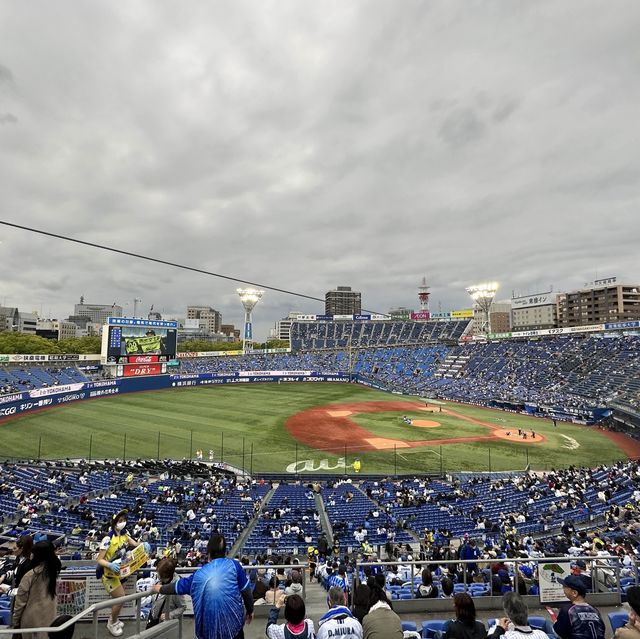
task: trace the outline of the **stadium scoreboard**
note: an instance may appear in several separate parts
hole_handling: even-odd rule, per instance
[[[147,320],[140,318],[109,317],[103,328],[101,358],[104,369],[110,377],[133,377],[166,374],[168,364],[175,360],[177,348],[177,322],[162,320]]]

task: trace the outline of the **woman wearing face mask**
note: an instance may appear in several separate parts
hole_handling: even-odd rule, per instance
[[[101,577],[104,587],[112,598],[117,598],[125,595],[125,591],[120,578],[120,563],[125,556],[129,548],[138,546],[139,542],[130,537],[126,531],[127,516],[128,510],[123,510],[112,517],[110,532],[103,539],[101,543],[97,561],[98,565],[97,575]],[[111,635],[118,637],[123,634],[124,623],[118,619],[122,604],[112,606],[111,615],[107,622],[107,628]]]

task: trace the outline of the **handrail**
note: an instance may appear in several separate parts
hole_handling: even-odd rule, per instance
[[[378,561],[368,562],[356,561],[356,567],[353,577],[355,586],[360,582],[360,569],[367,566],[411,566],[411,575],[410,584],[412,597],[415,597],[414,570],[416,566],[463,564],[464,586],[465,593],[469,588],[467,581],[467,564],[475,564],[481,566],[488,566],[495,563],[502,562],[509,564],[515,564],[516,570],[519,564],[527,564],[533,562],[537,565],[541,563],[558,562],[574,562],[581,560],[591,567],[592,590],[597,581],[598,571],[607,569],[615,571],[616,591],[619,604],[621,600],[621,592],[620,575],[622,563],[618,556],[610,555],[600,556],[571,556],[549,557],[482,558],[468,559],[445,559],[406,560]],[[637,562],[633,561],[636,583],[638,584],[639,575]],[[612,561],[613,565],[602,565],[602,562]]]
[[[93,604],[70,619],[61,625],[56,627],[46,626],[34,628],[18,628],[0,629],[0,637],[7,635],[30,633],[54,633],[61,632],[90,614],[93,614],[93,636],[97,639],[98,635],[98,612],[102,610],[118,604],[124,604],[131,601],[139,601],[145,597],[151,596],[155,591],[149,590],[117,598],[110,599]],[[140,634],[140,604],[138,603],[136,609],[136,633]]]

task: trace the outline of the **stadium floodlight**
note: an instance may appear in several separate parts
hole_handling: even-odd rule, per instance
[[[478,332],[486,335],[491,332],[490,321],[490,308],[499,287],[498,282],[487,282],[481,284],[467,287],[466,290],[477,306],[482,313],[482,317]]]
[[[243,340],[243,353],[246,353],[253,346],[252,331],[252,311],[261,298],[265,291],[250,288],[246,289],[238,289],[237,291],[245,311],[244,335]]]

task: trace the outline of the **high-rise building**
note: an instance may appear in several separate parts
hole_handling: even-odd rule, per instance
[[[204,306],[194,306],[187,306],[187,320],[199,320],[200,327],[203,332],[209,335],[220,333],[222,321],[222,316],[220,312],[210,307]]]
[[[556,294],[550,291],[523,296],[519,296],[511,298],[511,329],[514,331],[524,331],[550,329],[558,327],[557,314]]]
[[[291,324],[299,318],[302,314],[298,312],[290,312],[286,318],[283,318],[277,321],[274,328],[271,332],[271,336],[276,339],[290,341]]]
[[[88,317],[91,322],[97,324],[105,324],[108,317],[123,317],[123,308],[115,303],[110,305],[94,304],[84,304],[84,296],[81,296],[80,303],[75,305],[73,317]],[[73,321],[70,316],[70,321]]]
[[[325,314],[330,315],[350,315],[361,314],[362,310],[361,296],[361,292],[352,291],[351,287],[347,286],[338,286],[335,290],[329,291],[325,295]]]
[[[562,327],[579,326],[636,320],[640,319],[640,285],[620,284],[615,277],[588,282],[582,289],[557,295],[557,306],[558,326]]]
[[[220,329],[222,334],[232,337],[239,340],[241,332],[240,329],[236,329],[233,324],[222,324]]]
[[[36,327],[38,319],[37,314],[22,312],[16,307],[0,307],[0,330],[5,330],[15,332],[34,334],[36,333]]]
[[[36,334],[47,339],[58,340],[62,340],[76,337],[78,333],[78,326],[74,323],[67,320],[42,320],[38,319],[36,329]]]

